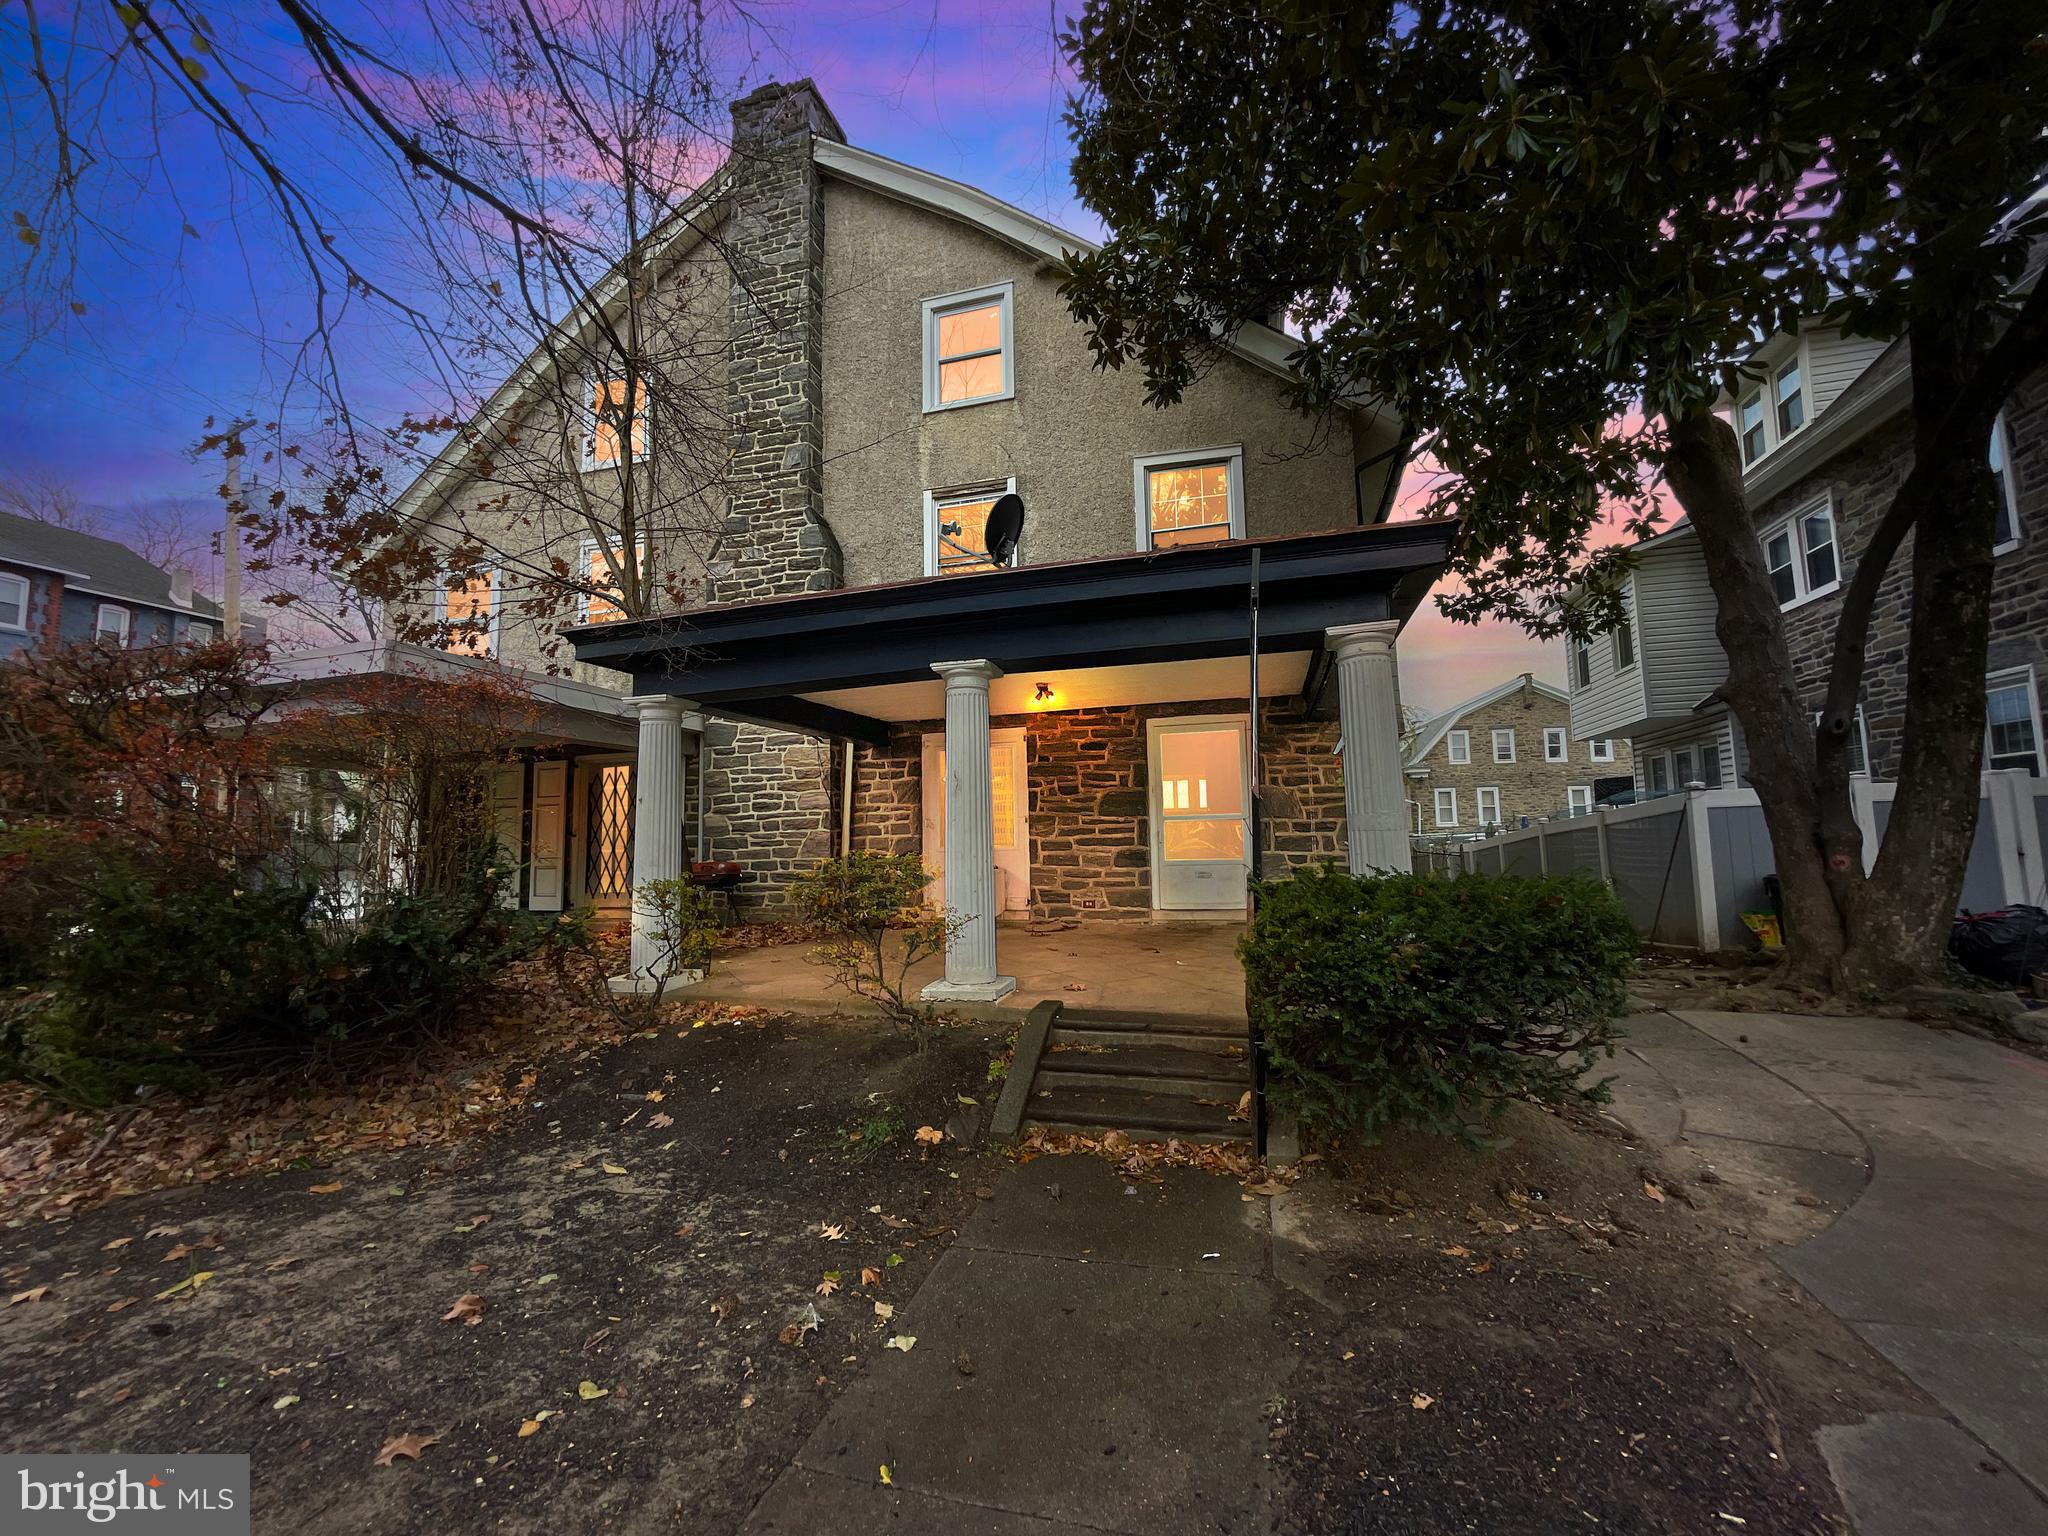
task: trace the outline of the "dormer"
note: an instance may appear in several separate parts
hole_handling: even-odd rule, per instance
[[[1881,339],[1847,336],[1835,325],[1816,324],[1773,336],[1743,364],[1741,381],[1735,394],[1724,393],[1716,405],[1734,427],[1745,476],[1806,430],[1889,345]]]

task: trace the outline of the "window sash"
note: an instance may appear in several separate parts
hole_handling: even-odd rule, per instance
[[[1614,668],[1618,672],[1635,664],[1635,640],[1633,630],[1632,613],[1625,610],[1622,619],[1613,632]]]
[[[1501,826],[1500,791],[1497,786],[1480,786],[1475,791],[1475,820],[1481,826]]]
[[[1575,786],[1567,788],[1567,811],[1574,815],[1584,812],[1591,812],[1593,805],[1593,786]]]
[[[1495,763],[1512,763],[1516,761],[1515,742],[1515,734],[1512,728],[1506,729],[1495,729],[1491,731],[1492,756]]]
[[[1781,609],[1836,589],[1840,583],[1839,545],[1831,498],[1823,497],[1763,529],[1759,535],[1769,580]]]
[[[584,389],[583,467],[587,470],[611,468],[623,462],[642,462],[648,457],[649,392],[645,373],[634,374],[636,406],[629,419],[622,419],[628,381],[622,377],[592,376]],[[631,460],[624,459],[620,452],[620,427],[625,426]]]
[[[924,411],[932,412],[1014,397],[1014,287],[1007,282],[983,289],[923,300]],[[985,314],[993,320],[978,327],[970,322]]]
[[[190,643],[201,644],[209,644],[218,638],[218,628],[211,621],[202,619],[192,619],[187,622],[187,638]]]
[[[1568,748],[1565,730],[1559,728],[1545,728],[1543,739],[1545,761],[1555,763],[1568,761]]]
[[[1440,827],[1454,827],[1458,824],[1457,791],[1453,788],[1440,788],[1434,791],[1434,804],[1433,808],[1435,824]]]
[[[449,654],[494,658],[497,649],[500,613],[498,572],[493,569],[450,585],[447,580],[442,581],[441,616],[449,628],[442,641],[442,649]]]
[[[601,591],[585,591],[579,597],[579,618],[584,623],[610,623],[626,617],[598,542],[595,538],[585,538],[580,545],[580,557],[585,579],[592,587],[613,591],[609,597]],[[635,540],[635,556],[644,582],[646,574],[647,547],[644,540]]]
[[[1762,393],[1757,392],[1738,405],[1738,430],[1745,463],[1753,463],[1765,453],[1767,445]]]
[[[1591,649],[1590,645],[1582,643],[1575,647],[1576,671],[1578,686],[1582,689],[1590,686],[1590,661]]]
[[[1799,361],[1795,359],[1779,369],[1775,377],[1775,390],[1778,433],[1781,440],[1793,434],[1804,425],[1805,417],[1801,370]]]
[[[0,575],[0,629],[26,631],[30,586],[26,579],[12,575]]]
[[[96,609],[94,627],[94,637],[96,641],[110,638],[120,645],[127,645],[132,631],[132,616],[126,608],[113,604],[101,603]]]
[[[1229,458],[1150,465],[1144,471],[1147,533],[1150,547],[1157,549],[1189,544],[1223,541],[1234,537],[1234,465]]]
[[[1447,761],[1453,765],[1467,765],[1470,761],[1470,738],[1469,731],[1457,730],[1449,733],[1447,739]]]
[[[1994,530],[1994,553],[2005,553],[2018,545],[2019,539],[2017,489],[2009,469],[2008,445],[2005,420],[2002,414],[1994,421],[1989,443],[1988,462],[1996,483],[1997,509]]]
[[[1612,763],[1614,756],[1611,738],[1597,738],[1588,741],[1589,761],[1597,763],[1602,762]]]
[[[1831,516],[1824,510],[1817,513],[1808,513],[1800,520],[1808,591],[1818,591],[1834,585],[1838,575],[1835,536]]]
[[[2017,673],[1996,674],[1986,682],[1986,765],[1993,768],[2023,768],[2037,777],[2042,774],[2041,731],[2033,674],[2030,668]]]

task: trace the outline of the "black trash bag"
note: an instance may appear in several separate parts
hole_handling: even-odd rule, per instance
[[[2025,988],[2033,975],[2048,968],[2048,911],[2036,906],[2019,905],[1956,917],[1952,925],[1948,952],[1957,963],[1976,976],[2014,990]]]

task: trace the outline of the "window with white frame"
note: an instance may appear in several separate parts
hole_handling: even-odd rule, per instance
[[[1737,408],[1736,428],[1745,464],[1753,464],[1767,452],[1767,438],[1764,403],[1762,393],[1758,391],[1740,402]]]
[[[991,509],[1004,494],[1015,491],[1015,478],[1005,481],[924,494],[924,567],[926,575],[956,575],[990,571],[997,568],[989,558],[986,526]],[[1021,563],[1021,549],[1012,555],[1012,565]]]
[[[1562,763],[1568,760],[1567,733],[1564,727],[1545,727],[1543,733],[1544,761],[1554,763]]]
[[[930,412],[1014,397],[1013,285],[1006,281],[983,289],[923,300],[924,349],[923,410]]]
[[[1614,630],[1612,637],[1614,670],[1618,673],[1634,665],[1636,658],[1636,640],[1633,625],[1633,607],[1624,604],[1620,621]]]
[[[1134,475],[1139,549],[1157,549],[1244,537],[1242,447],[1232,446],[1184,453],[1141,456],[1135,462]]]
[[[596,538],[582,540],[579,557],[589,589],[579,594],[579,618],[585,623],[609,623],[625,617],[625,610],[618,600],[618,582]],[[645,584],[646,545],[643,541],[635,541],[636,563],[641,567],[635,579],[638,584]],[[614,557],[622,575],[627,575],[622,549]]]
[[[1797,356],[1779,368],[1774,376],[1774,391],[1778,437],[1781,442],[1798,431],[1805,424],[1806,416],[1800,364]]]
[[[629,382],[622,369],[618,377],[593,377],[587,381],[583,398],[582,463],[585,470],[615,468],[623,463],[643,461],[648,455],[649,431],[649,405],[647,380],[637,372],[630,381],[633,404],[628,408]]]
[[[1780,608],[1787,608],[1832,591],[1839,586],[1839,566],[1835,528],[1830,498],[1824,497],[1765,529],[1761,536],[1767,572]]]
[[[1591,646],[1582,642],[1574,646],[1575,672],[1577,687],[1583,689],[1590,686],[1591,678],[1590,656]]]
[[[1447,761],[1453,765],[1466,765],[1470,763],[1470,731],[1461,729],[1449,732],[1447,738]]]
[[[496,570],[486,570],[470,576],[451,576],[444,581],[441,594],[441,621],[445,625],[441,648],[452,654],[486,657],[496,656],[500,614]]]
[[[1612,763],[1615,759],[1614,747],[1612,738],[1599,738],[1588,741],[1588,751],[1589,761],[1593,763]]]
[[[100,603],[95,611],[94,636],[95,641],[123,647],[128,643],[132,624],[132,615],[126,607],[110,603]]]
[[[1668,754],[1659,753],[1649,757],[1646,763],[1646,785],[1651,794],[1665,794],[1671,790],[1671,762]]]
[[[1454,827],[1458,825],[1458,815],[1457,792],[1455,788],[1437,788],[1433,796],[1435,825],[1439,827]]]
[[[2043,776],[2042,727],[2033,668],[2027,667],[1993,674],[1986,679],[1987,729],[1985,764],[1992,769],[2024,769],[2035,777]]]
[[[1567,809],[1569,814],[1575,816],[1591,812],[1593,805],[1593,786],[1574,785],[1567,788]]]
[[[1500,791],[1498,786],[1480,786],[1475,791],[1475,811],[1477,823],[1483,827],[1497,826],[1501,824]]]
[[[1989,463],[1997,488],[1997,516],[1994,538],[1994,554],[2004,554],[2017,547],[2020,541],[2017,501],[2017,487],[2010,468],[2009,439],[2003,414],[1994,421],[1989,444]]]
[[[0,630],[26,631],[27,623],[30,586],[26,578],[0,572]]]
[[[1512,728],[1491,730],[1492,759],[1496,763],[1511,763],[1516,762],[1515,733]]]
[[[197,645],[209,644],[218,638],[218,626],[209,620],[195,618],[187,620],[186,635],[188,642]]]
[[[1852,775],[1864,775],[1868,773],[1868,751],[1867,728],[1862,707],[1859,703],[1855,711],[1854,726],[1848,745],[1849,771]],[[1812,723],[1817,733],[1825,712],[1816,710],[1812,715]]]

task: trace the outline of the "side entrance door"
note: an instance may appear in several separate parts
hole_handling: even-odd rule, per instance
[[[1024,729],[1010,728],[991,732],[991,794],[999,911],[1028,911],[1030,902],[1030,860],[1027,823],[1028,795]],[[943,733],[926,734],[922,746],[922,837],[924,862],[933,875],[928,898],[936,908],[943,906],[945,840],[945,753]]]
[[[1206,716],[1151,720],[1147,722],[1154,907],[1172,911],[1243,911],[1248,895],[1248,722],[1245,716]]]

